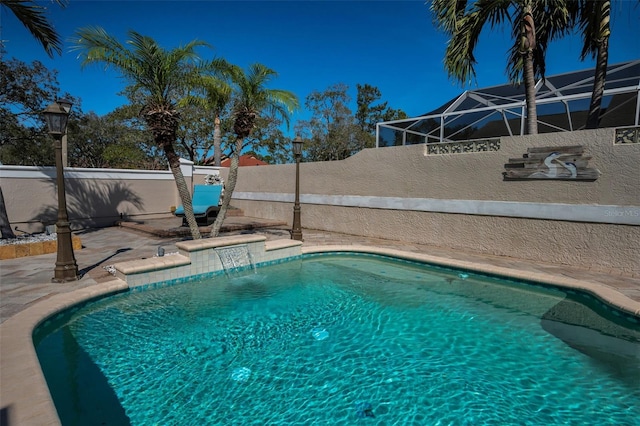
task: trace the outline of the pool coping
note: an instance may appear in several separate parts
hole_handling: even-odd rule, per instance
[[[0,408],[7,411],[10,426],[23,425],[57,425],[61,424],[38,360],[33,343],[33,330],[48,318],[75,305],[93,299],[129,290],[129,285],[121,279],[114,279],[67,293],[59,294],[35,304],[8,319],[0,325],[0,336],[2,340],[0,347]],[[404,251],[396,249],[354,245],[328,245],[322,246],[302,247],[302,255],[339,252],[369,253],[441,266],[462,269],[509,278],[557,286],[563,288],[582,291],[594,296],[613,307],[640,318],[640,304],[612,288],[596,283],[553,274],[519,270],[515,269]]]

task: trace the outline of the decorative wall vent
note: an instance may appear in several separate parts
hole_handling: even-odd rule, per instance
[[[522,158],[510,158],[504,166],[506,170],[503,174],[504,180],[533,180],[537,179],[554,180],[571,180],[594,181],[601,175],[598,169],[588,168],[588,161],[593,157],[583,155],[583,146],[565,146],[529,148]]]
[[[628,144],[635,144],[640,143],[640,127],[631,127],[625,128],[616,129],[615,142],[613,143],[617,145]]]
[[[437,143],[429,143],[425,144],[425,155],[455,154],[460,153],[472,153],[494,151],[498,151],[500,148],[500,138],[494,138],[492,139],[483,139],[463,141],[457,141]]]

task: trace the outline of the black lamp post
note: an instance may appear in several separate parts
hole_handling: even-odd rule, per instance
[[[296,138],[292,141],[294,157],[296,161],[296,177],[295,200],[294,207],[293,226],[291,234],[291,239],[302,241],[303,239],[302,235],[300,214],[299,191],[299,169],[300,161],[302,154],[302,148],[303,142],[300,136],[296,136]]]
[[[58,216],[56,224],[57,240],[57,258],[54,275],[53,282],[64,282],[78,280],[78,269],[73,250],[70,227],[67,210],[64,177],[64,168],[62,158],[62,137],[66,132],[69,114],[71,109],[72,103],[64,99],[61,99],[45,108],[44,114],[47,124],[49,132],[55,139],[55,157],[57,177],[58,201]]]

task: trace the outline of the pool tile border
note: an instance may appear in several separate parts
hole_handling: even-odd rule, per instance
[[[13,426],[25,425],[34,426],[41,426],[61,425],[39,363],[33,344],[33,333],[36,327],[53,316],[73,306],[93,299],[135,289],[122,280],[115,279],[67,293],[57,295],[37,303],[8,319],[0,325],[0,334],[2,341],[0,348],[0,369],[2,373],[0,384],[0,408],[8,410],[9,423]],[[328,245],[326,246],[302,247],[302,256],[290,256],[257,263],[261,266],[282,263],[303,257],[308,254],[328,254],[332,252],[347,252],[375,254],[431,264],[437,266],[449,267],[537,283],[546,284],[585,292],[593,296],[611,306],[640,318],[640,303],[633,300],[613,289],[600,284],[569,277],[514,269],[403,251],[395,249],[353,245]],[[148,284],[135,290],[151,289],[154,284]],[[183,278],[176,278],[174,284],[185,282]],[[199,277],[205,277],[209,273],[202,273]]]

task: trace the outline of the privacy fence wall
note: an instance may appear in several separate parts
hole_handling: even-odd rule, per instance
[[[640,275],[640,127],[623,129],[601,129],[527,136],[503,137],[488,142],[428,144],[369,149],[343,161],[302,163],[300,167],[302,227],[419,243],[493,255],[510,256],[537,261],[568,264]],[[171,207],[180,204],[171,172],[69,169],[66,175],[70,215],[74,228],[111,225],[122,216],[134,220],[171,215]],[[0,166],[1,184],[11,223],[30,232],[41,230],[44,222],[56,222],[55,178],[53,169]],[[292,222],[295,185],[295,164],[241,168],[232,204],[244,210],[245,215]],[[185,161],[183,172],[191,183],[203,183],[205,175],[218,173],[218,169],[193,167]]]
[[[367,149],[343,161],[301,164],[300,185],[303,227],[426,244],[504,256],[512,256],[536,261],[582,265],[586,268],[613,269],[640,275],[640,146],[637,128],[625,128],[500,138],[490,145],[434,144]],[[295,187],[295,165],[241,168],[233,203],[248,215],[291,221]]]
[[[146,170],[102,169],[74,168],[65,168],[65,182],[68,212],[72,230],[94,227],[112,226],[117,220],[142,220],[169,216],[173,210],[181,203],[171,171]],[[54,167],[30,167],[1,165],[0,170],[0,184],[4,197],[8,218],[12,225],[20,230],[15,234],[43,232],[46,226],[56,223],[57,212],[56,171]],[[182,170],[189,185],[204,183],[205,176],[211,174],[220,174],[219,168],[194,166],[189,160],[182,160]]]

